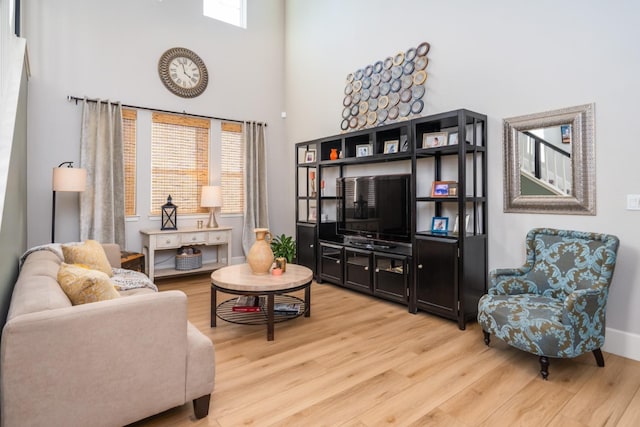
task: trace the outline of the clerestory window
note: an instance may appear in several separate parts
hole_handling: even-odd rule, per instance
[[[203,14],[208,17],[228,23],[246,29],[246,0],[203,0]]]

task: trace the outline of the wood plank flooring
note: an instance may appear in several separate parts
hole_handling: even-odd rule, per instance
[[[475,322],[461,332],[455,322],[421,312],[412,316],[404,306],[386,302],[328,284],[312,284],[311,318],[302,317],[275,325],[275,341],[266,341],[266,327],[231,324],[219,319],[217,328],[210,328],[210,284],[208,275],[158,281],[160,290],[180,289],[188,295],[189,320],[214,341],[216,358],[216,376],[209,417],[195,421],[191,402],[133,424],[137,426],[210,426],[215,427],[248,426],[462,426],[640,426],[640,362],[604,353],[606,368],[598,368],[592,353],[570,360],[551,360],[549,381],[540,378],[538,358],[512,348],[495,338],[489,347],[484,345],[481,330]],[[218,302],[231,297],[219,294]]]

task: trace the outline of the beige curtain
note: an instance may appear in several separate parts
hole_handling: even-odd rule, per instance
[[[83,102],[83,111],[81,135],[81,166],[87,170],[87,187],[80,197],[80,236],[82,240],[92,239],[105,243],[118,243],[122,249],[126,249],[125,238],[124,178],[123,138],[122,127],[122,111],[121,104],[107,101],[89,101],[85,98]]]
[[[266,125],[262,123],[250,122],[244,122],[245,162],[245,205],[244,220],[242,242],[244,253],[248,254],[249,250],[255,241],[254,228],[269,228],[267,196],[266,142]]]

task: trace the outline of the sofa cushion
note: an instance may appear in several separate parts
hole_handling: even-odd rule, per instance
[[[92,269],[102,271],[110,278],[113,274],[112,267],[102,246],[100,243],[94,240],[86,240],[83,244],[77,245],[62,245],[62,249],[65,262],[69,264],[83,264],[87,265]]]
[[[63,290],[74,305],[113,299],[120,296],[110,279],[104,272],[87,268],[83,266],[62,263],[58,273],[58,281]]]

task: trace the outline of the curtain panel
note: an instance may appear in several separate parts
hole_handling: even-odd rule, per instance
[[[82,240],[92,239],[105,243],[117,243],[125,249],[125,206],[123,133],[121,104],[108,101],[88,101],[85,97],[83,104],[80,163],[87,171],[87,187],[80,197],[80,236]]]
[[[250,122],[244,122],[245,153],[245,208],[242,241],[244,253],[247,254],[255,241],[255,228],[269,228],[267,184],[266,145],[266,127],[264,123]]]

